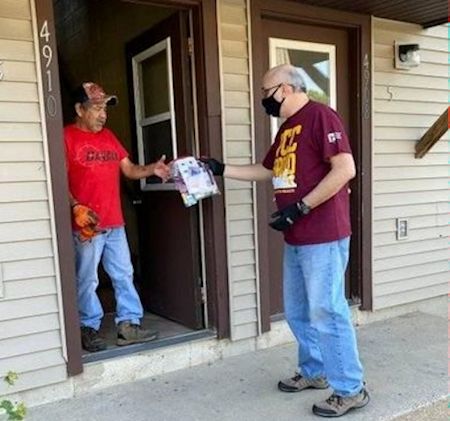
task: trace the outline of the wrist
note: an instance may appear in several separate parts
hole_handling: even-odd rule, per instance
[[[297,208],[301,216],[302,215],[306,215],[311,211],[311,207],[302,200],[298,202],[297,203]]]

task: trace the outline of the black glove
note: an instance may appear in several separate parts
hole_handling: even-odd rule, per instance
[[[225,167],[225,164],[213,158],[206,157],[202,157],[201,156],[200,161],[208,165],[208,166],[214,175],[219,176],[223,176]]]
[[[271,218],[277,218],[268,223],[272,228],[279,231],[283,231],[292,226],[296,220],[305,215],[309,213],[310,209],[311,208],[302,201],[296,202],[288,206],[283,209],[276,212],[271,215]]]

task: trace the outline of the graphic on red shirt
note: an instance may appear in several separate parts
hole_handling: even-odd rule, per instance
[[[124,225],[120,199],[120,161],[129,155],[112,132],[105,128],[96,134],[78,129],[74,124],[64,128],[64,138],[66,149],[66,155],[68,171],[69,189],[74,198],[82,204],[87,206],[94,210],[100,218],[99,227],[104,228],[118,227]]]
[[[350,145],[342,123],[336,112],[325,105],[310,100],[306,105],[282,124],[278,132],[274,143],[269,150],[263,162],[263,166],[273,171],[273,184],[277,208],[281,209],[301,199],[317,186],[322,179],[327,175],[331,168],[329,158],[342,152],[351,153]],[[284,232],[285,240],[288,244],[297,245],[313,244],[334,241],[351,235],[348,190],[346,185],[336,195],[312,210],[309,214],[296,221],[293,226]]]

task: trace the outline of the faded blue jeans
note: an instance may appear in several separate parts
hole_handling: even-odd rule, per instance
[[[82,243],[74,232],[73,236],[75,248],[76,266],[76,274],[79,316],[81,325],[93,328],[98,330],[104,313],[96,291],[99,283],[98,268],[100,261],[111,280],[114,289],[116,302],[116,324],[126,320],[136,324],[140,324],[140,320],[143,316],[143,310],[141,302],[133,283],[133,269],[127,240],[124,227],[120,227],[107,230],[88,241]]]
[[[363,388],[363,372],[358,353],[354,327],[352,325],[349,307],[345,295],[345,273],[349,256],[349,237],[340,240],[321,244],[294,246],[285,243],[284,258],[284,300],[285,316],[290,327],[299,344],[298,367],[300,373],[307,378],[325,376],[336,393],[341,396],[351,396],[356,394]]]

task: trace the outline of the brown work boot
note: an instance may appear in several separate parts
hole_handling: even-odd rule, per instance
[[[81,326],[81,334],[82,348],[90,352],[96,352],[104,350],[107,348],[107,344],[99,335],[98,331],[90,327],[85,326]]]
[[[348,412],[353,409],[357,409],[361,408],[365,406],[369,403],[370,399],[369,395],[366,389],[364,387],[358,394],[353,396],[347,397],[343,397],[338,395],[334,393],[327,399],[314,405],[312,409],[313,413],[319,416],[326,417],[340,417]]]
[[[155,340],[158,336],[158,332],[153,330],[146,330],[142,329],[140,325],[131,323],[127,321],[123,321],[118,324],[117,345],[122,346],[150,341]]]
[[[302,375],[297,373],[294,377],[283,380],[278,383],[278,390],[285,392],[298,392],[307,389],[311,388],[318,389],[324,389],[328,388],[328,383],[325,377],[307,378],[303,377]]]

